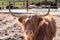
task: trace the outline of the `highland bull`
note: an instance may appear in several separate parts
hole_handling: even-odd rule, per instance
[[[56,31],[56,23],[54,18],[53,15],[50,14],[49,11],[50,13],[50,8],[49,8],[47,13],[45,15],[33,14],[22,14],[19,16],[17,16],[13,14],[10,12],[10,16],[11,15],[18,18],[19,23],[18,23],[22,28],[25,33],[25,37],[24,35],[25,39],[26,40],[53,40],[54,35],[55,37]]]

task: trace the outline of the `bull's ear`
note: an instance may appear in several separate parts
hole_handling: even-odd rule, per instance
[[[26,23],[29,19],[30,18],[25,18],[25,19],[21,17],[21,18],[18,19],[18,21],[22,23]]]
[[[20,18],[17,20],[22,23],[22,20],[24,19]]]
[[[27,18],[24,20],[25,24],[29,19],[30,18]]]

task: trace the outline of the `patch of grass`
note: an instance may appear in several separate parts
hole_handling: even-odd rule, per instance
[[[0,1],[0,7],[2,7],[2,2],[3,4],[3,6],[5,9],[8,4],[9,6],[9,2],[7,1],[3,1],[5,2]],[[22,3],[24,2],[12,2],[10,3],[14,5],[12,6],[16,5],[14,6],[19,7],[24,4]],[[26,2],[23,3],[26,4]]]
[[[58,6],[60,7],[60,2],[58,2],[57,5]]]
[[[14,4],[18,5],[16,4],[20,5],[21,4],[22,6],[23,2],[12,2],[11,3],[12,4],[16,3]],[[3,2],[3,5],[8,5],[9,3],[10,2]],[[0,5],[2,5],[2,2],[0,2]],[[25,2],[24,2],[25,4],[27,3]]]
[[[16,2],[11,2],[11,4],[13,4],[14,6],[14,4],[15,3],[15,5],[16,5],[20,5],[18,6],[19,8],[21,4],[22,6],[23,4],[23,2]],[[35,3],[41,2],[45,0],[37,0],[39,1],[35,0],[29,0],[29,4],[33,2],[32,1]],[[9,3],[8,1],[4,1],[3,4],[4,8],[5,7],[10,4]],[[0,7],[2,7],[2,1],[0,1]],[[60,7],[60,3],[58,1],[57,6]],[[24,2],[25,4],[28,2]]]

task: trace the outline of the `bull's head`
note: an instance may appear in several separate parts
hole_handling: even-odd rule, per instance
[[[34,34],[35,36],[38,32],[41,25],[43,25],[44,21],[45,20],[41,17],[39,16],[41,15],[31,15],[33,16],[29,15],[31,16],[27,16],[23,15],[25,16],[20,17],[18,20],[20,24],[23,24],[19,26],[21,26],[24,28],[24,32],[28,35],[26,35],[28,39],[27,40],[29,39],[30,40],[34,37]],[[22,25],[23,25],[24,26],[22,26]]]
[[[22,26],[23,27],[25,32],[29,37],[31,36],[32,38],[34,35],[36,35],[41,25],[44,23],[44,19],[43,19],[43,16],[47,16],[49,14],[50,11],[50,8],[49,8],[48,13],[42,16],[41,15],[36,15],[36,14],[25,14],[25,15],[23,14],[21,16],[17,16],[11,13],[11,12],[10,13],[11,15],[18,18],[18,21],[19,21],[21,27]],[[22,24],[22,25],[21,25]],[[23,25],[23,26],[22,26]]]

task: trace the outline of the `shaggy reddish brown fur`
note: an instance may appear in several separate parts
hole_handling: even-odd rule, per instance
[[[42,17],[39,16],[41,15],[34,15],[30,16],[32,15],[28,16],[23,16],[19,18],[19,23],[23,24],[24,32],[27,34],[25,36],[26,40],[53,40],[54,35],[55,37],[56,31],[56,23],[52,15],[49,14],[49,15]]]
[[[45,15],[41,16],[43,15],[33,14],[23,14],[19,16],[17,16],[11,13],[10,8],[9,9],[9,14],[13,16],[18,18],[19,23],[18,23],[22,28],[25,33],[24,38],[25,36],[25,40],[53,40],[54,35],[55,37],[56,31],[56,23],[53,17],[49,12],[50,12],[50,7],[49,5],[48,11]]]

